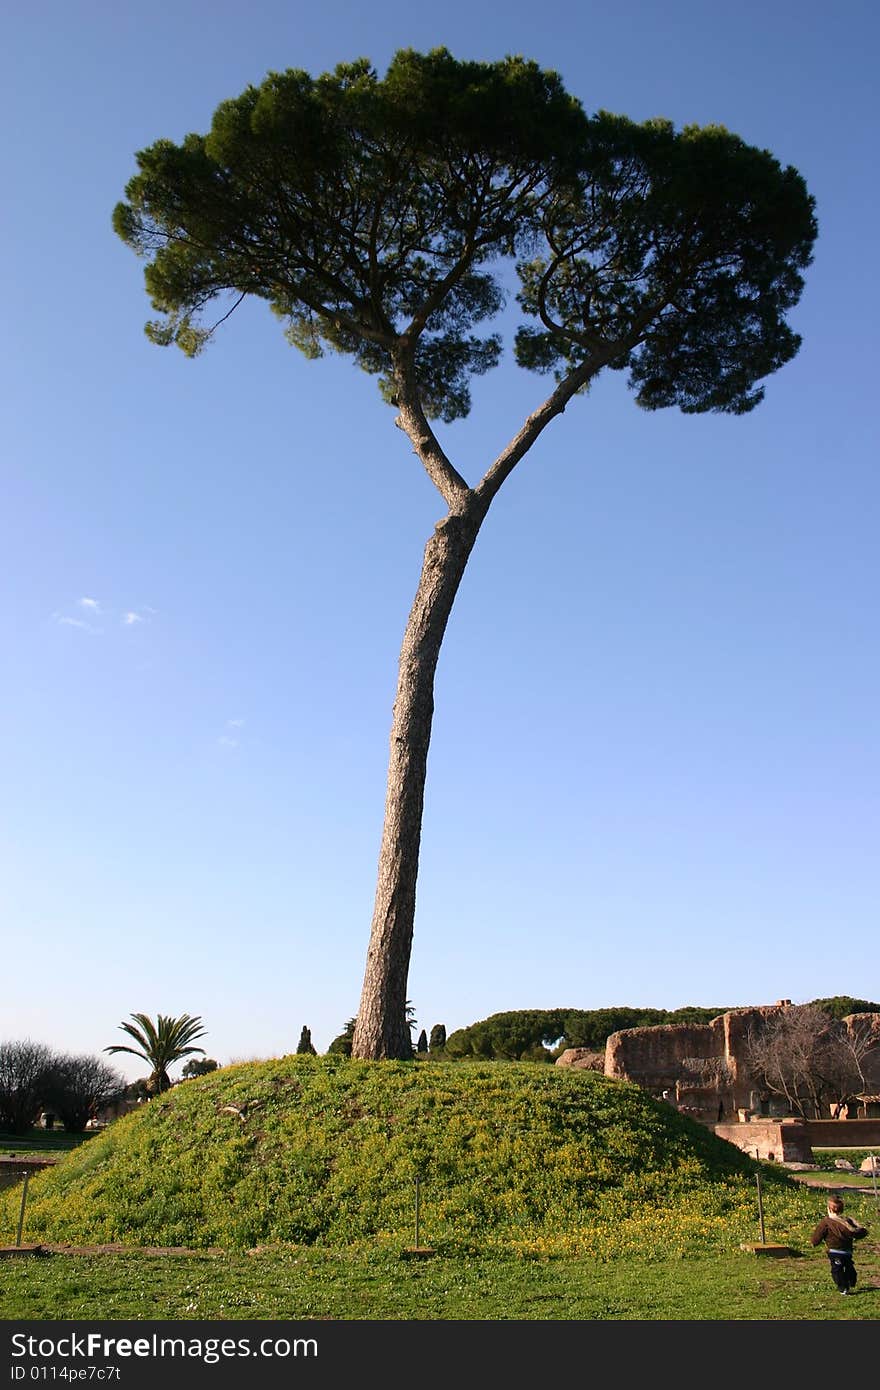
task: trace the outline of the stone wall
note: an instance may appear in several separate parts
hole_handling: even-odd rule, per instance
[[[778,1121],[762,1120],[744,1124],[736,1123],[714,1125],[715,1134],[733,1144],[751,1156],[765,1161],[810,1163],[814,1161],[806,1122],[792,1119]]]
[[[741,1119],[748,1119],[759,1100],[744,1060],[750,1031],[759,1031],[764,1020],[792,1006],[790,1000],[780,1000],[774,1005],[732,1010],[704,1024],[673,1024],[623,1030],[611,1035],[606,1042],[605,1075],[632,1081],[654,1094],[674,1102],[678,1109],[709,1124],[737,1116],[742,1110]],[[868,1094],[880,1096],[880,1045],[863,1062]],[[865,1024],[880,1036],[880,1014],[855,1014],[844,1020],[851,1033],[864,1032]],[[769,1106],[771,1119],[787,1114],[782,1098],[770,1099]]]
[[[675,1024],[623,1030],[611,1035],[606,1042],[605,1075],[632,1081],[655,1094],[673,1100],[680,1110],[706,1122],[714,1123],[722,1116],[733,1116],[741,1109],[750,1109],[753,1104],[753,1084],[742,1061],[749,1029],[758,1028],[766,1017],[790,1006],[790,1001],[783,1000],[774,1005],[732,1010],[704,1024]]]
[[[799,1163],[813,1163],[821,1160],[815,1150],[825,1148],[880,1148],[880,1120],[822,1121],[787,1118],[780,1121],[752,1120],[747,1123],[718,1124],[713,1127],[716,1135],[732,1143],[751,1156],[767,1161]]]
[[[556,1060],[556,1065],[562,1067],[570,1067],[604,1072],[604,1055],[591,1049],[577,1047],[564,1050]]]
[[[624,1030],[611,1034],[606,1042],[605,1061],[605,1075],[633,1081],[646,1088],[655,1090],[674,1089],[686,1058],[723,1061],[724,1053],[723,1019],[719,1018],[707,1024],[674,1024]]]
[[[880,1151],[880,1119],[856,1119],[830,1120],[810,1120],[805,1122],[812,1146],[823,1148],[860,1147],[875,1147]]]

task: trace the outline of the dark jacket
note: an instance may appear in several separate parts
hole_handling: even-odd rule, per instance
[[[849,1217],[827,1214],[816,1227],[811,1236],[811,1244],[816,1247],[824,1240],[828,1251],[834,1250],[852,1252],[854,1240],[860,1239],[867,1235],[867,1229],[859,1225]]]

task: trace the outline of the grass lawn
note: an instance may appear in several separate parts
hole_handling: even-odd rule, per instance
[[[839,1188],[850,1187],[859,1190],[873,1191],[873,1180],[871,1174],[852,1173],[831,1168],[814,1170],[804,1173],[797,1173],[792,1175],[807,1185]],[[877,1183],[877,1191],[880,1196],[880,1179]]]
[[[873,1193],[875,1189],[880,1197],[880,1177],[876,1178],[869,1172],[851,1171],[834,1167],[837,1159],[849,1161],[857,1171],[868,1156],[877,1151],[864,1148],[841,1148],[829,1149],[813,1148],[814,1161],[819,1165],[816,1169],[797,1172],[792,1175],[810,1185],[824,1185],[842,1188],[848,1187],[861,1188]]]
[[[294,1056],[225,1068],[158,1096],[31,1179],[22,1241],[52,1252],[0,1258],[0,1321],[408,1322],[819,1321],[880,1319],[880,1206],[870,1194],[852,1193],[846,1207],[871,1230],[857,1248],[858,1296],[842,1299],[831,1282],[826,1255],[808,1244],[827,1197],[774,1165],[761,1164],[628,1082],[535,1064],[361,1063],[344,1059]],[[758,1176],[768,1240],[792,1248],[785,1258],[746,1253],[742,1244],[758,1241]],[[0,1240],[14,1241],[21,1207],[17,1190],[0,1193]],[[421,1178],[421,1242],[435,1251],[425,1259],[400,1258],[413,1241],[414,1178]]]
[[[140,1252],[92,1255],[57,1254],[8,1258],[2,1262],[0,1318],[34,1320],[387,1320],[880,1320],[880,1243],[871,1234],[857,1251],[858,1296],[845,1300],[833,1288],[824,1251],[779,1258],[742,1253],[667,1260],[612,1259],[600,1264],[588,1259],[442,1256],[406,1261],[393,1251],[305,1249],[275,1250],[246,1254],[153,1255]]]
[[[101,1131],[90,1131],[79,1133],[68,1133],[62,1129],[50,1130],[34,1129],[22,1135],[16,1135],[0,1131],[0,1156],[57,1157],[73,1150],[96,1136]]]

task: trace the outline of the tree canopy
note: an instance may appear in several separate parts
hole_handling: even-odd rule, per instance
[[[491,63],[459,62],[444,48],[427,53],[398,51],[382,80],[365,58],[315,78],[300,70],[278,72],[218,107],[208,134],[160,140],[137,155],[138,168],[113,216],[118,235],[147,259],[146,287],[160,317],[146,327],[151,339],[197,354],[217,327],[205,317],[210,304],[225,294],[264,298],[283,321],[290,341],[312,358],[328,348],[351,355],[362,369],[378,374],[385,399],[449,421],[468,413],[470,378],[499,362],[500,338],[476,332],[502,308],[505,296],[496,263],[515,259],[524,321],[515,338],[519,365],[565,377],[588,364],[628,368],[638,403],[650,409],[676,404],[686,411],[752,409],[763,393],[755,383],[793,357],[800,341],[783,318],[798,299],[816,230],[812,202],[798,173],[719,126],[674,128],[665,118],[639,123],[603,111],[589,118],[555,75],[518,56]]]
[[[451,1033],[446,1042],[445,1055],[450,1058],[470,1056],[513,1060],[536,1059],[543,1053],[547,1060],[552,1060],[566,1048],[577,1047],[603,1050],[609,1035],[623,1029],[681,1023],[707,1023],[725,1012],[724,1008],[687,1006],[671,1011],[655,1008],[620,1006],[589,1010],[567,1008],[502,1012]]]
[[[813,1005],[822,1010],[838,1021],[852,1015],[862,1013],[880,1013],[880,1003],[870,1001],[849,996],[836,996],[812,1001]]]

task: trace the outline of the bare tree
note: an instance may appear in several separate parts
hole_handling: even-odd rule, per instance
[[[755,1081],[765,1091],[783,1098],[792,1112],[805,1118],[820,1118],[826,1116],[830,1107],[839,1107],[865,1087],[864,1062],[880,1041],[869,1026],[852,1030],[813,1003],[783,1008],[749,1030],[746,1046],[746,1062]]]
[[[62,1055],[53,1058],[43,1099],[55,1112],[68,1132],[81,1132],[101,1107],[121,1097],[126,1089],[126,1078],[99,1057]]]
[[[15,1134],[23,1133],[32,1127],[43,1103],[53,1060],[52,1053],[45,1045],[26,1039],[0,1044],[0,1128]]]
[[[859,1013],[841,1020],[844,1026],[840,1042],[841,1050],[847,1057],[854,1072],[858,1078],[857,1091],[863,1094],[871,1092],[880,1085],[880,1013]]]

